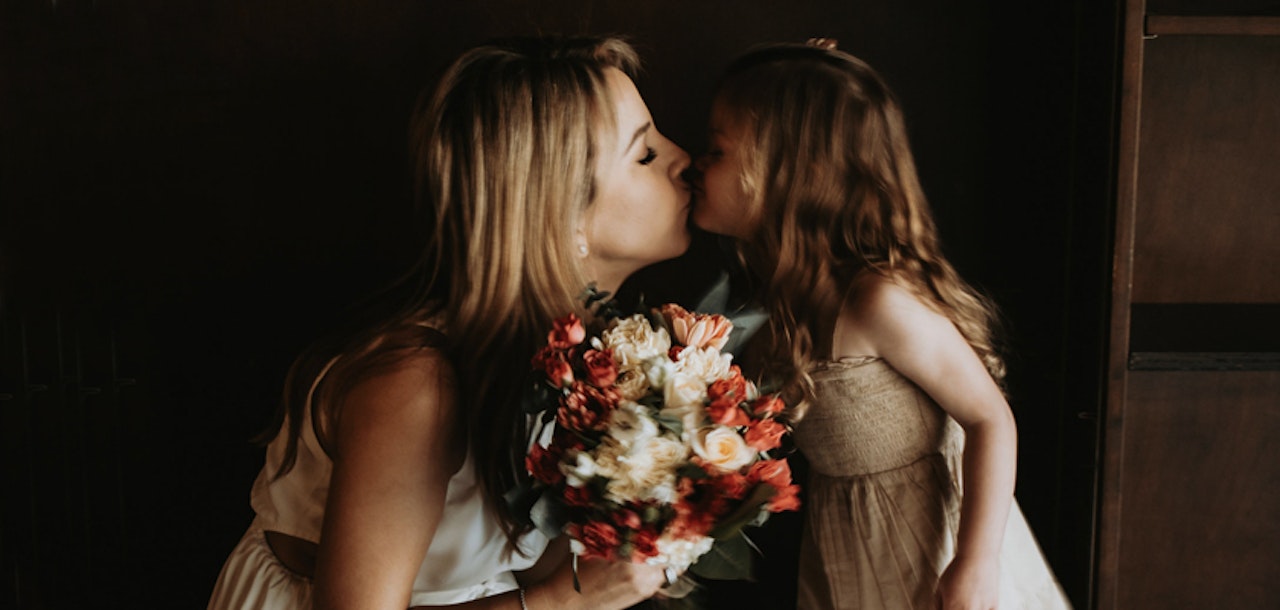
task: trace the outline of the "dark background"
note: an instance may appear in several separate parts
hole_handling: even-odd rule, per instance
[[[947,253],[961,272],[1000,303],[1007,323],[1010,398],[1020,429],[1018,500],[1060,580],[1078,608],[1090,603],[1095,505],[1095,458],[1105,342],[1119,14],[1114,0],[1046,2],[739,1],[543,2],[508,0],[361,3],[350,1],[0,1],[0,374],[1,607],[203,607],[222,562],[251,518],[247,494],[263,454],[248,440],[270,420],[287,363],[310,337],[339,318],[350,303],[400,271],[421,240],[408,225],[405,133],[416,95],[461,51],[494,36],[539,33],[625,33],[647,61],[638,83],[661,130],[692,153],[701,152],[712,81],[732,57],[754,43],[830,37],[881,70],[904,104],[925,190],[933,203]],[[706,277],[716,244],[701,238],[689,256],[642,274],[638,285],[654,296],[686,294],[692,278]]]

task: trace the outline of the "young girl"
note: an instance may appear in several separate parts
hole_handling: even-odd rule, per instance
[[[942,255],[933,222],[917,178],[899,105],[880,77],[862,61],[832,48],[810,45],[773,45],[749,52],[731,64],[716,93],[711,118],[711,151],[697,163],[702,175],[693,216],[699,227],[733,237],[771,317],[772,338],[763,361],[803,403],[797,410],[796,443],[810,462],[807,514],[800,552],[798,607],[802,609],[1064,608],[1066,601],[1014,503],[1016,435],[1014,421],[999,384],[1004,367],[991,342],[992,307],[965,284]]]
[[[625,563],[580,562],[581,594],[567,562],[534,565],[548,541],[518,526],[501,496],[524,475],[525,423],[518,399],[529,361],[554,318],[581,307],[576,298],[591,279],[610,292],[643,265],[677,256],[688,247],[689,191],[679,174],[689,166],[689,156],[659,133],[629,76],[638,61],[632,48],[617,39],[521,40],[471,50],[456,61],[416,120],[414,139],[420,197],[430,210],[431,246],[399,310],[362,329],[315,345],[290,370],[278,432],[267,450],[267,462],[250,492],[257,518],[226,562],[209,604],[209,608],[402,608],[443,605],[514,610],[626,608],[654,594],[665,579],[661,569]]]

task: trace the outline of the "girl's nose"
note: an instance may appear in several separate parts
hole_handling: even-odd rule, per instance
[[[703,154],[697,157],[693,165],[699,173],[703,172],[706,168],[708,163],[710,162],[709,155]]]

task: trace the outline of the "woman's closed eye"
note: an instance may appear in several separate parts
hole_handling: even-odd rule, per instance
[[[657,151],[652,147],[646,147],[646,155],[638,162],[642,165],[649,165],[656,159],[657,155]]]

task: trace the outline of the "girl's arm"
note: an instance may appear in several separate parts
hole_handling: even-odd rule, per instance
[[[854,298],[841,317],[841,326],[851,331],[837,334],[837,356],[858,354],[877,355],[932,397],[967,433],[963,461],[964,492],[956,556],[939,583],[939,592],[944,608],[994,608],[999,596],[999,554],[1014,490],[1016,467],[1016,428],[1008,403],[980,359],[949,319],[920,301],[912,292],[884,277],[868,274],[858,279]]]

